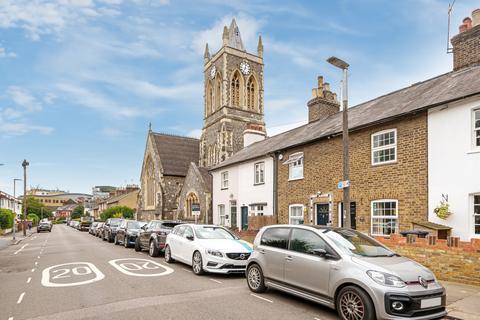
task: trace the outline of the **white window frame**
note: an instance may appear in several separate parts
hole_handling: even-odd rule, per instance
[[[229,185],[229,173],[228,171],[225,171],[221,172],[221,189],[223,190],[228,189]]]
[[[399,207],[398,200],[396,199],[379,199],[371,201],[370,205],[371,211],[371,235],[376,236],[389,236],[389,234],[383,234],[375,233],[373,232],[374,228],[374,219],[391,219],[396,220],[396,223],[395,234],[398,234],[399,230]],[[374,213],[374,203],[387,203],[390,202],[394,202],[396,205],[396,215],[394,216],[389,216],[381,215],[375,216]]]
[[[475,213],[475,208],[476,206],[480,206],[480,203],[476,204],[475,201],[475,196],[478,196],[480,199],[480,193],[476,194],[473,194],[472,198],[472,204],[473,222],[473,235],[478,236],[480,236],[480,233],[476,233],[475,230],[476,225],[480,225],[476,223],[475,224],[475,219],[477,216],[480,217],[480,213],[478,214]]]
[[[477,112],[480,120],[480,108],[477,108],[472,110],[472,145],[473,149],[480,149],[480,145],[477,145],[476,140],[477,142],[477,132],[480,132],[480,127],[476,127],[476,118]]]
[[[382,165],[385,164],[396,163],[398,158],[397,149],[397,130],[398,129],[394,128],[393,129],[381,130],[383,131],[376,132],[371,135],[371,162],[372,166]],[[374,147],[374,138],[377,136],[389,133],[391,132],[395,133],[394,134],[394,144],[385,145],[385,146]],[[381,162],[375,162],[375,152],[394,148],[395,159]]]
[[[263,216],[264,214],[265,209],[266,205],[262,205],[264,204],[260,205],[250,205],[250,211],[252,216]]]
[[[300,220],[304,221],[304,205],[302,204],[292,204],[290,205],[289,206],[289,224],[293,224],[296,225],[301,223],[293,223],[294,220]],[[293,208],[297,208],[300,207],[301,209],[301,216],[292,216],[292,210]]]
[[[218,211],[219,221],[219,225],[224,226],[225,226],[226,222],[226,216],[225,207],[227,207],[223,204],[219,204],[221,205],[218,205]]]
[[[266,162],[262,161],[254,164],[254,185],[260,185],[265,183],[265,163]],[[258,172],[258,176],[257,175]]]
[[[289,181],[304,179],[304,153],[302,152],[298,152],[290,155],[289,158],[284,164],[288,164],[289,168]],[[292,174],[293,170],[292,169],[296,167],[301,168],[301,173],[302,174],[297,177],[293,177]]]

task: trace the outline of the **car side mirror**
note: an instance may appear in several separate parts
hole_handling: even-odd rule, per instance
[[[147,226],[145,225],[144,224],[141,228],[142,230],[146,230]]]
[[[194,239],[194,236],[192,235],[188,235],[186,238],[191,241],[195,240]]]
[[[313,249],[312,252],[314,255],[322,257],[326,257],[327,255],[327,251],[323,249]]]

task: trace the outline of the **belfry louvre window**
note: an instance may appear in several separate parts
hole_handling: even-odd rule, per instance
[[[251,76],[248,81],[247,86],[247,106],[249,110],[255,110],[255,82],[253,76]]]
[[[473,143],[474,147],[480,147],[480,109],[476,109],[478,110],[474,110],[473,115]]]
[[[372,148],[372,165],[375,165],[388,163],[392,163],[397,161],[397,133],[396,129],[391,129],[372,134],[372,140],[371,138]]]
[[[238,72],[235,72],[235,73],[231,81],[231,102],[233,106],[240,106],[240,78]]]

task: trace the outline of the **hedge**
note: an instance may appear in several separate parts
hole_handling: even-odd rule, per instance
[[[0,209],[0,229],[7,229],[12,228],[15,215],[15,213],[8,209]]]

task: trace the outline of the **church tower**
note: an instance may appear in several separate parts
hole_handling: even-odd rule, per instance
[[[225,160],[244,147],[244,131],[253,129],[257,134],[265,135],[264,111],[263,48],[261,36],[258,41],[257,54],[248,53],[243,44],[238,26],[234,18],[229,27],[225,26],[223,33],[223,44],[219,51],[211,56],[207,43],[205,48],[204,61],[204,123],[200,143],[200,158],[199,165],[203,167],[211,167]]]

